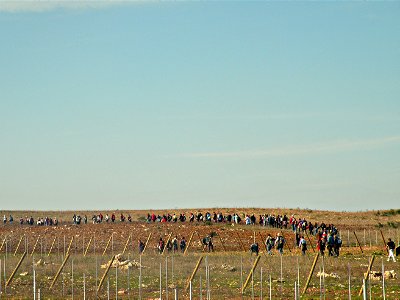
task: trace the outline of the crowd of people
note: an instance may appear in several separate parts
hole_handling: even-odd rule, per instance
[[[308,222],[305,218],[296,218],[293,214],[289,217],[285,214],[281,215],[269,214],[262,214],[257,217],[253,214],[242,214],[242,217],[236,213],[224,215],[220,212],[207,213],[197,212],[195,213],[189,213],[187,218],[186,213],[157,215],[148,213],[145,219],[146,223],[165,222],[205,222],[224,223],[266,226],[279,229],[291,229],[295,234],[295,246],[299,248],[304,256],[309,247],[305,237],[308,233],[316,237],[317,241],[316,248],[323,257],[327,249],[329,256],[339,256],[342,242],[337,229],[333,224],[317,223]],[[166,244],[161,237],[158,243],[157,248],[161,254],[165,250],[169,252],[184,252],[186,247],[186,240],[183,236],[179,241],[176,235],[172,240],[168,240]],[[132,222],[132,218],[130,214],[119,213],[118,218],[115,212],[109,215],[100,213],[92,215],[91,222],[95,224],[104,222],[108,223],[123,222]],[[283,254],[284,246],[286,242],[285,238],[279,232],[276,237],[272,237],[269,233],[264,243],[265,248],[268,254],[271,256],[275,248],[279,254]],[[32,216],[18,219],[20,224],[47,226],[57,226],[59,222],[57,218],[40,217],[35,220]],[[395,261],[395,256],[400,255],[400,247],[396,247],[393,241],[390,238],[386,246],[388,250],[388,262],[391,258]],[[213,238],[212,234],[202,238],[203,250],[214,251]],[[78,214],[74,214],[71,221],[76,225],[88,223],[88,218],[86,214],[82,217]],[[250,252],[258,255],[260,248],[258,243],[253,243],[250,247]],[[13,224],[14,218],[10,213],[9,217],[3,215],[3,224]],[[139,253],[143,252],[145,246],[143,242],[139,239]]]
[[[242,217],[237,213],[223,215],[221,212],[206,213],[198,212],[194,213],[190,212],[187,217],[186,213],[174,214],[169,213],[161,215],[152,214],[148,213],[145,221],[149,223],[154,222],[170,222],[174,223],[181,222],[202,222],[225,223],[251,225],[257,225],[281,229],[291,229],[295,232],[303,232],[308,231],[311,235],[316,235],[319,230],[337,233],[337,229],[333,224],[317,223],[313,223],[303,218],[296,218],[293,214],[289,217],[285,214],[282,215],[278,214],[263,214],[256,217],[255,214],[243,214]]]
[[[58,224],[58,220],[56,217],[52,218],[48,217],[39,217],[35,220],[32,216],[28,217],[29,216],[25,216],[25,218],[21,217],[20,219],[19,217],[19,224],[21,225],[28,224],[26,225],[52,226],[57,226]],[[8,223],[12,225],[14,222],[14,217],[10,214],[8,219],[6,215],[3,215],[3,224],[7,224]]]
[[[98,214],[93,214],[91,218],[91,222],[94,224],[98,224],[104,222],[109,223],[113,223],[117,222],[117,216],[116,213],[112,213],[110,216],[107,212],[104,216],[101,212]],[[72,221],[74,225],[87,224],[89,220],[86,214],[82,217],[80,215],[74,214],[72,218]],[[118,219],[121,222],[132,222],[132,218],[130,214],[125,215],[122,213],[119,214]]]
[[[297,218],[293,215],[289,217],[285,214],[282,215],[278,214],[263,214],[256,217],[255,214],[241,214],[236,213],[230,214],[224,214],[220,212],[204,212],[206,213],[198,212],[195,213],[191,212],[187,214],[185,213],[170,213],[162,214],[148,213],[144,220],[148,223],[176,223],[181,222],[202,223],[226,223],[246,225],[257,225],[274,228],[283,229],[291,229],[295,232],[306,231],[315,236],[320,229],[330,231],[336,229],[332,223],[327,225],[323,222],[319,224],[310,222],[304,218]],[[105,214],[101,213],[94,214],[89,218],[86,214],[82,216],[78,214],[74,214],[72,217],[72,223],[76,225],[91,223],[96,224],[101,223],[132,222],[133,220],[129,213],[119,213]]]
[[[165,242],[161,236],[160,238],[157,245],[157,250],[161,255],[165,250],[169,253],[174,252],[172,253],[176,253],[179,251],[183,253],[185,251],[186,247],[186,241],[185,237],[182,237],[179,242],[177,235],[171,240],[170,238],[165,244]],[[145,249],[145,244],[140,238],[138,241],[138,246],[139,252],[141,255]],[[179,245],[179,250],[178,248]]]

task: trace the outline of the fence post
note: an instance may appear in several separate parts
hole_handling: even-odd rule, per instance
[[[34,300],[36,300],[36,273],[35,268],[33,263],[33,296]]]
[[[72,296],[72,300],[74,299],[74,263],[73,265],[74,260],[72,258],[71,263],[71,283],[72,287],[71,288]],[[75,251],[73,252],[76,252],[76,243],[75,246]]]
[[[128,299],[130,299],[130,269],[128,266],[127,273],[127,285],[128,295]],[[130,257],[128,252],[128,260],[130,260]]]
[[[178,300],[178,289],[179,288],[175,287],[174,292],[174,299],[177,300]]]
[[[140,255],[139,258],[139,300],[141,300],[141,294],[142,278],[142,255]]]
[[[192,300],[192,281],[190,281],[189,292],[189,299]]]
[[[348,233],[347,237],[347,241],[348,243],[347,242],[349,248],[350,246],[350,234],[348,229],[347,231]]]
[[[386,298],[385,285],[385,275],[384,277],[385,272],[383,258],[382,259],[382,288],[383,300],[387,299]]]
[[[116,266],[116,277],[115,281],[116,279],[115,283],[116,293],[115,299],[117,300],[118,298],[118,266]]]
[[[364,227],[364,246],[366,247],[367,246],[366,239],[366,230]]]
[[[367,294],[366,283],[367,283],[366,279],[363,279],[363,284],[362,286],[360,296],[362,292],[363,295],[363,300],[367,300]]]
[[[2,272],[1,269],[2,271],[1,265],[2,267],[2,261],[0,258],[0,296],[2,293]]]
[[[199,284],[199,299],[202,300],[202,277],[200,273]]]
[[[165,277],[166,293],[166,299],[168,300],[168,255],[165,259]]]
[[[160,261],[159,272],[159,290],[160,300],[162,300],[162,264]]]
[[[351,272],[350,263],[348,263],[348,299],[351,300]]]
[[[85,274],[83,274],[83,299],[86,300],[86,283],[85,280],[86,282],[85,278]]]
[[[370,228],[368,231],[369,243],[370,249],[372,247],[371,234]]]
[[[270,274],[269,277],[269,299],[272,300],[272,279]]]
[[[260,299],[262,300],[263,298],[263,269],[261,266],[260,273]]]

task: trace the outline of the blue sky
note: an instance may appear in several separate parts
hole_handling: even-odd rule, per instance
[[[399,208],[400,193],[400,2],[76,2],[2,2],[0,6],[0,209],[136,209],[190,207],[292,207],[344,210]]]

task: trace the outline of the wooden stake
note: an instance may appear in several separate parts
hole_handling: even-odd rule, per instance
[[[12,280],[15,275],[16,272],[20,266],[25,257],[27,253],[26,251],[25,251],[19,261],[17,265],[14,269],[6,283],[6,288],[10,284]]]
[[[71,240],[67,249],[67,253],[66,251],[67,255],[70,251],[74,238],[74,236],[72,236]]]
[[[40,238],[40,235],[39,235],[34,245],[33,249],[31,253],[31,256],[33,256],[35,250],[37,245]]]
[[[354,234],[358,245],[361,251],[362,254],[363,252],[363,250],[357,236],[354,230],[353,232]]]
[[[199,231],[196,231],[196,235],[198,236],[200,243],[202,246],[202,252],[206,251],[205,250],[205,248],[202,242],[202,239],[199,233],[197,232]]]
[[[147,247],[149,241],[151,237],[152,233],[150,232],[146,242],[143,250],[141,254],[142,255],[145,251]]]
[[[105,271],[105,272],[102,277],[98,286],[97,291],[98,292],[99,292],[104,281],[104,280],[108,273],[110,268],[111,268],[113,262],[115,258],[115,254],[109,262]]]
[[[85,253],[84,251],[84,256],[86,256],[88,251],[93,238],[94,237],[91,237],[86,248]]]
[[[165,251],[166,247],[167,249],[168,242],[169,242],[172,235],[172,232],[169,234],[164,247],[162,251],[162,255],[164,255]]]
[[[315,252],[315,250],[312,242],[311,241],[311,240],[307,232],[308,231],[305,231],[307,238],[310,244],[314,254]]]
[[[55,237],[51,245],[49,252],[48,251],[48,256],[50,256],[52,250],[55,243],[57,237]]]
[[[190,237],[186,247],[183,254],[184,256],[186,254],[189,247],[192,239],[195,232],[196,231],[193,231]]]
[[[258,232],[261,239],[261,243],[264,245],[266,252],[267,250],[267,246],[264,241],[265,241],[263,236],[262,236],[261,232]]]
[[[287,247],[289,251],[290,252],[291,252],[291,248],[289,247],[289,243],[285,240],[282,230],[281,232],[282,237],[285,241],[285,243],[284,243]]]
[[[195,275],[203,259],[203,255],[202,257],[201,255],[192,273],[189,277],[187,281],[186,288],[185,286],[185,290],[186,292],[189,287],[189,286]]]
[[[220,241],[223,248],[223,251],[226,252],[226,249],[224,244],[220,235],[220,233],[218,233],[218,236]]]
[[[63,262],[62,263],[53,280],[50,286],[50,289],[52,289],[62,270],[70,256],[70,253],[68,252],[65,257]]]
[[[22,240],[24,236],[25,235],[22,235],[18,243],[14,253],[14,256],[16,256],[18,250]]]
[[[102,256],[104,256],[107,250],[112,238],[113,234],[112,233],[109,239],[103,252]]]
[[[7,238],[7,235],[3,240],[3,241],[0,247],[0,251],[1,251],[4,245]]]
[[[241,240],[240,236],[238,232],[236,232],[237,234],[238,239],[239,243],[240,244],[243,251],[246,252],[245,248]]]
[[[125,244],[122,254],[124,254],[128,246],[130,239],[131,236],[129,235]]]
[[[364,275],[364,283],[367,280],[370,274],[371,269],[375,258],[375,254],[374,256],[373,254],[369,264],[367,271]],[[361,296],[362,292],[363,292],[364,284],[363,284],[359,292],[359,296]],[[384,276],[384,274],[381,275]]]
[[[302,295],[304,295],[309,285],[314,270],[319,257],[319,252],[318,252],[315,257],[309,274],[308,278],[303,290]]]
[[[388,253],[388,250],[386,246],[386,243],[382,230],[380,230],[381,236],[383,241],[384,247],[387,253]]]
[[[254,270],[256,267],[261,257],[262,256],[257,256],[251,270],[250,271],[246,280],[243,286],[242,287],[242,292],[241,290],[242,294],[243,294],[249,282],[252,277]]]

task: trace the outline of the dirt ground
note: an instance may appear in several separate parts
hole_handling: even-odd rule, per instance
[[[303,288],[314,257],[316,238],[308,235],[308,254],[304,257],[294,244],[295,236],[292,230],[248,225],[235,225],[224,223],[191,223],[187,222],[167,223],[146,223],[143,219],[147,211],[124,211],[124,214],[130,213],[134,221],[110,223],[73,225],[71,219],[74,212],[11,212],[15,219],[14,224],[0,224],[0,259],[3,263],[0,295],[6,295],[6,299],[29,299],[33,287],[32,263],[42,260],[44,264],[37,267],[37,280],[44,299],[71,299],[75,292],[75,298],[83,299],[83,285],[86,281],[88,298],[93,298],[100,278],[104,271],[100,267],[114,255],[125,251],[125,257],[143,260],[146,267],[143,271],[143,299],[158,299],[160,282],[158,278],[159,269],[162,268],[162,277],[169,275],[169,299],[173,296],[173,284],[180,289],[180,299],[188,299],[188,292],[183,290],[187,280],[200,256],[208,256],[211,267],[212,279],[211,283],[212,299],[242,299],[240,295],[241,280],[245,280],[253,264],[255,256],[250,256],[249,247],[255,241],[260,244],[261,257],[252,286],[245,291],[244,299],[251,299],[254,292],[257,300],[262,291],[267,298],[270,275],[274,287],[272,291],[274,298],[283,299],[293,298],[294,282],[296,278],[296,263],[301,271],[301,287]],[[341,279],[327,278],[325,287],[326,299],[340,299],[347,298],[348,292],[346,275],[350,267],[352,275],[352,296],[356,300],[369,259],[374,255],[378,258],[373,269],[379,271],[386,255],[383,240],[391,237],[398,245],[400,232],[395,226],[400,220],[396,210],[392,211],[351,213],[340,213],[309,211],[275,210],[274,213],[294,214],[299,217],[304,217],[313,222],[334,223],[338,228],[343,241],[340,258],[327,258],[325,262],[325,270],[339,275]],[[120,299],[138,299],[139,274],[137,269],[132,269],[130,274],[122,270],[117,280],[116,270],[111,271],[106,280],[112,288],[111,295],[115,299],[116,287],[132,286],[132,292],[121,291]],[[273,256],[267,255],[263,243],[268,233],[275,236],[280,232],[287,241],[283,257],[283,275],[285,282],[280,283],[280,259],[275,250]],[[180,238],[185,237],[189,244],[186,254],[172,253],[158,254],[156,247],[160,236],[165,240],[176,235]],[[18,216],[31,215],[35,218],[39,216],[57,217],[61,222],[58,226],[19,225],[17,221]],[[306,295],[301,299],[316,299],[320,297],[319,278],[314,274]],[[206,300],[204,262],[201,267],[202,271],[194,279],[194,293],[202,293]],[[400,299],[400,280],[396,278],[387,282],[388,298]],[[48,288],[68,250],[71,257],[56,284],[56,291]],[[5,292],[4,284],[25,251],[27,255],[12,283]],[[200,239],[213,232],[214,253],[205,252]],[[372,299],[381,299],[382,292],[380,282],[374,282],[371,286]],[[138,239],[147,242],[145,253],[141,258],[138,253]],[[242,209],[239,213],[268,213],[272,210]],[[387,267],[399,274],[399,263],[388,263]],[[96,297],[107,299],[106,284]],[[264,279],[260,278],[260,266],[264,269],[265,275]],[[86,214],[90,217],[95,212],[76,212],[82,215]],[[162,290],[164,300],[167,292],[164,284]],[[322,267],[320,259],[315,273]],[[226,213],[230,210],[214,209]],[[154,211],[157,215],[165,211]],[[75,274],[75,279],[71,279],[71,273]],[[175,210],[178,214],[184,210]]]

